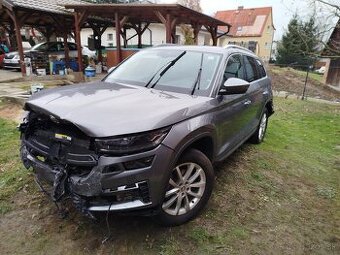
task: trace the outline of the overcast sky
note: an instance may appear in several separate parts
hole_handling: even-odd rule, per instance
[[[273,12],[274,25],[276,29],[274,40],[279,40],[287,27],[288,22],[295,12],[299,14],[302,17],[306,17],[313,12],[313,5],[311,4],[312,0],[246,0],[201,0],[201,5],[204,13],[212,15],[219,10],[224,10],[237,9],[238,6],[244,6],[244,8],[263,7],[272,6]],[[172,3],[176,2],[176,0],[159,0],[160,3]]]

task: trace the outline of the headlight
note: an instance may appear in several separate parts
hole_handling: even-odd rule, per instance
[[[117,154],[127,154],[144,151],[150,150],[158,146],[163,140],[169,132],[170,128],[164,128],[166,129],[161,129],[145,133],[138,134],[111,138],[96,139],[96,146],[99,151],[104,153]]]

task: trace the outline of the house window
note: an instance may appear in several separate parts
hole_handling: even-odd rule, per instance
[[[181,39],[180,35],[175,35],[175,44],[180,44],[181,43]]]
[[[113,41],[113,34],[109,33],[111,34],[107,34],[107,40],[109,41]]]
[[[268,35],[271,31],[271,28],[268,24],[267,29],[267,30]]]
[[[113,47],[113,43],[108,43],[108,47]]]

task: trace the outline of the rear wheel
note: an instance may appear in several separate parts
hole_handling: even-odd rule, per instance
[[[158,218],[161,224],[169,226],[182,224],[196,217],[206,204],[210,197],[213,188],[214,178],[213,168],[211,162],[203,153],[197,150],[192,149],[183,155],[171,172],[161,208]]]
[[[266,133],[268,122],[268,112],[266,108],[261,117],[260,122],[257,129],[250,139],[250,143],[251,142],[255,144],[260,144],[264,139]]]

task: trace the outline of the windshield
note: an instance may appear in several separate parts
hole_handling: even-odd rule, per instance
[[[200,94],[206,94],[211,88],[212,82],[221,59],[221,55],[219,54],[192,51],[170,50],[165,48],[142,51],[134,55],[117,67],[105,80],[106,82],[127,83],[132,85],[145,86],[149,84],[156,89],[190,94],[197,83],[197,79],[199,76],[200,82],[196,89],[200,91]],[[168,63],[172,63],[170,67]]]
[[[31,50],[43,50],[41,51],[47,50],[48,44],[49,43],[44,42],[46,43],[42,43],[38,44],[31,48]]]

